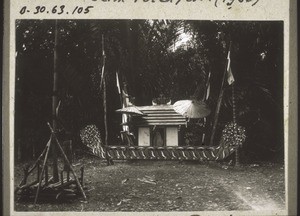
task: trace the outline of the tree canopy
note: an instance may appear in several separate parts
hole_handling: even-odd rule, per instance
[[[149,105],[153,99],[162,93],[171,98],[172,102],[192,97],[203,98],[207,77],[211,72],[211,89],[208,103],[214,112],[226,63],[227,53],[231,41],[231,64],[235,81],[238,116],[238,121],[247,128],[248,133],[249,151],[255,151],[255,147],[273,151],[283,146],[283,22],[215,21],[181,20],[59,20],[57,48],[58,58],[60,113],[61,124],[75,133],[87,124],[93,123],[103,130],[103,118],[102,95],[100,87],[103,48],[106,55],[105,70],[107,81],[109,131],[113,131],[111,139],[112,143],[119,132],[120,116],[113,111],[121,107],[116,85],[116,71],[120,75],[121,85],[127,84],[129,94],[135,97],[135,105]],[[51,118],[51,99],[55,20],[16,20],[16,27],[16,138],[24,149],[32,149],[28,136],[31,132],[37,149],[43,148],[48,133],[46,124]],[[231,89],[226,85],[220,121],[224,123],[232,120]],[[102,47],[102,35],[104,39],[104,47]]]

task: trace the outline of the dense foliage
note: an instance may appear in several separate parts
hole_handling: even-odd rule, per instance
[[[109,134],[110,142],[115,143],[120,129],[120,115],[114,112],[121,104],[116,85],[116,71],[120,75],[121,85],[127,84],[129,94],[134,97],[135,105],[147,105],[162,93],[171,98],[172,102],[193,96],[201,100],[205,93],[205,85],[209,73],[211,73],[211,88],[208,102],[213,112],[219,94],[222,78],[226,65],[226,60],[230,41],[232,42],[231,53],[231,64],[235,79],[235,84],[238,122],[247,129],[247,140],[244,148],[248,154],[257,155],[260,151],[263,155],[283,148],[283,26],[281,22],[248,22],[153,20],[59,20],[57,25],[58,33],[57,47],[58,59],[60,109],[59,114],[60,127],[72,132],[79,142],[79,131],[88,124],[96,124],[103,135],[103,116],[101,80],[101,70],[103,63],[103,48],[106,56],[105,69],[107,84]],[[45,122],[51,121],[51,106],[55,20],[17,20],[16,25],[16,119],[16,151],[24,152],[23,156],[40,152],[49,137],[49,132]],[[232,121],[232,111],[231,88],[226,85],[220,120],[219,133],[227,122]],[[180,37],[184,34],[188,35],[189,41],[180,45]],[[207,131],[211,128],[212,117],[208,118]]]

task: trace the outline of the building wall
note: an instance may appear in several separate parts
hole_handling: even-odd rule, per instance
[[[178,146],[178,128],[176,127],[167,127],[166,130],[166,145],[169,146]]]
[[[150,128],[148,127],[139,127],[138,132],[138,145],[141,146],[150,146]]]
[[[139,127],[138,130],[138,146],[151,146],[151,132],[149,127]],[[165,127],[166,133],[166,146],[178,146],[178,128],[176,127]]]

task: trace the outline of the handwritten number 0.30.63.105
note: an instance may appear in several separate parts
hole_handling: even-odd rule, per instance
[[[45,6],[36,6],[32,12],[27,6],[23,6],[20,10],[19,13],[22,15],[26,13],[41,14],[45,13],[50,14],[48,13],[60,15],[61,14],[69,14],[69,11],[67,10],[65,5],[59,5],[61,6],[56,5],[50,8],[50,9]],[[71,9],[70,12],[70,14],[85,14],[89,13],[93,6],[85,6],[87,7],[76,6],[76,7]]]

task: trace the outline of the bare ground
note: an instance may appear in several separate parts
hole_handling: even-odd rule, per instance
[[[211,210],[216,211],[247,210],[279,210],[285,208],[284,168],[283,164],[278,164],[268,163],[244,165],[238,168],[224,164],[212,162],[208,163],[200,163],[169,161],[141,161],[121,162],[116,161],[114,166],[106,166],[106,162],[88,158],[81,158],[74,162],[75,167],[78,172],[81,165],[85,165],[85,182],[88,201],[84,202],[80,197],[72,201],[48,203],[40,203],[34,206],[32,201],[15,201],[15,211],[138,211],[207,211]],[[15,181],[18,185],[22,177],[22,166],[25,164],[17,164],[15,170]]]

